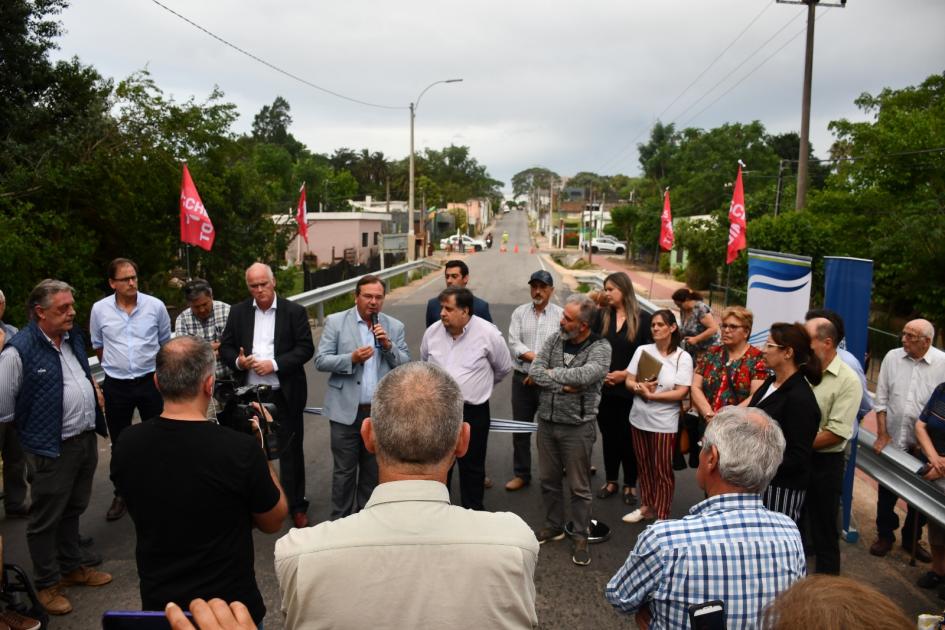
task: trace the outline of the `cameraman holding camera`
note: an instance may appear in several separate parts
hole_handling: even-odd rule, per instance
[[[288,512],[286,498],[275,473],[264,454],[261,439],[206,421],[206,412],[213,392],[215,360],[210,343],[192,336],[174,338],[162,347],[156,358],[155,384],[165,400],[162,415],[124,430],[114,449],[111,462],[111,478],[126,502],[137,532],[136,554],[143,610],[163,610],[169,601],[188,602],[196,598],[219,598],[244,602],[258,625],[265,615],[265,607],[255,579],[252,527],[271,534],[278,531]],[[271,416],[260,408],[267,422]]]

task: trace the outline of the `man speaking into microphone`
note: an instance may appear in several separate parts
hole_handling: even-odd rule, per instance
[[[364,275],[355,287],[355,307],[327,317],[316,353],[315,364],[317,370],[330,373],[322,412],[330,419],[333,464],[331,520],[342,518],[358,511],[365,506],[378,482],[377,464],[374,455],[366,450],[360,436],[362,421],[371,414],[370,404],[377,382],[392,369],[410,360],[403,323],[381,312],[386,294],[385,283],[375,275]]]

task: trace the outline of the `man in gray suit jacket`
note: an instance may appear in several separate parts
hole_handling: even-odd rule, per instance
[[[380,312],[386,295],[386,288],[381,278],[367,274],[358,281],[355,291],[355,307],[327,317],[315,357],[315,366],[320,371],[331,373],[326,392],[323,412],[331,421],[331,447],[334,463],[332,485],[332,520],[348,516],[365,506],[378,482],[377,464],[374,455],[365,449],[360,434],[363,419],[371,415],[371,401],[377,382],[392,369],[410,360],[402,322]]]

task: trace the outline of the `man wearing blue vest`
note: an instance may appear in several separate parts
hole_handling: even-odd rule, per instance
[[[79,518],[88,505],[98,457],[96,433],[107,437],[106,425],[97,398],[81,334],[73,328],[75,313],[72,287],[61,281],[47,279],[36,285],[29,298],[30,323],[11,339],[0,354],[0,423],[15,421],[26,459],[32,499],[27,528],[27,543],[34,566],[34,581],[40,601],[49,613],[59,615],[69,613],[73,607],[60,589],[69,586],[101,586],[111,581],[112,576],[82,565],[79,543]]]

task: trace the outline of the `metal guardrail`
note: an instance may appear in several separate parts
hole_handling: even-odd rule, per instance
[[[874,453],[873,446],[876,436],[860,426],[858,436],[857,467],[894,492],[906,502],[931,519],[945,526],[945,493],[937,486],[919,477],[915,472],[923,465],[918,459],[896,448],[886,448],[879,454]],[[323,304],[327,301],[352,292],[356,285],[358,277],[290,297],[289,299],[306,307],[317,306],[319,323],[323,323],[324,317]],[[385,279],[423,268],[438,270],[440,265],[425,259],[395,266],[373,274]],[[603,288],[603,280],[600,276],[587,274],[574,276],[577,281],[599,289]],[[94,378],[99,382],[105,377],[96,357],[89,359]],[[637,297],[640,308],[650,313],[660,308],[645,298]]]
[[[316,314],[320,326],[324,324],[324,303],[334,298],[352,293],[361,275],[344,281],[288,297],[288,299],[307,308],[316,306]],[[371,273],[385,280],[401,275],[407,275],[412,271],[421,269],[438,270],[441,265],[428,259],[422,259],[402,264]],[[100,384],[104,378],[104,373],[97,358],[93,356],[89,358],[90,367],[94,378]]]
[[[873,449],[876,436],[860,426],[858,440],[857,467],[894,492],[908,504],[938,523],[945,524],[945,493],[937,485],[922,478],[916,472],[924,465],[921,461],[900,449],[888,446],[878,455]]]
[[[587,274],[585,275],[575,275],[575,279],[580,283],[590,285],[599,290],[603,289],[604,281],[603,277],[596,275]],[[649,300],[638,295],[636,298],[641,309],[651,314],[662,308]]]

